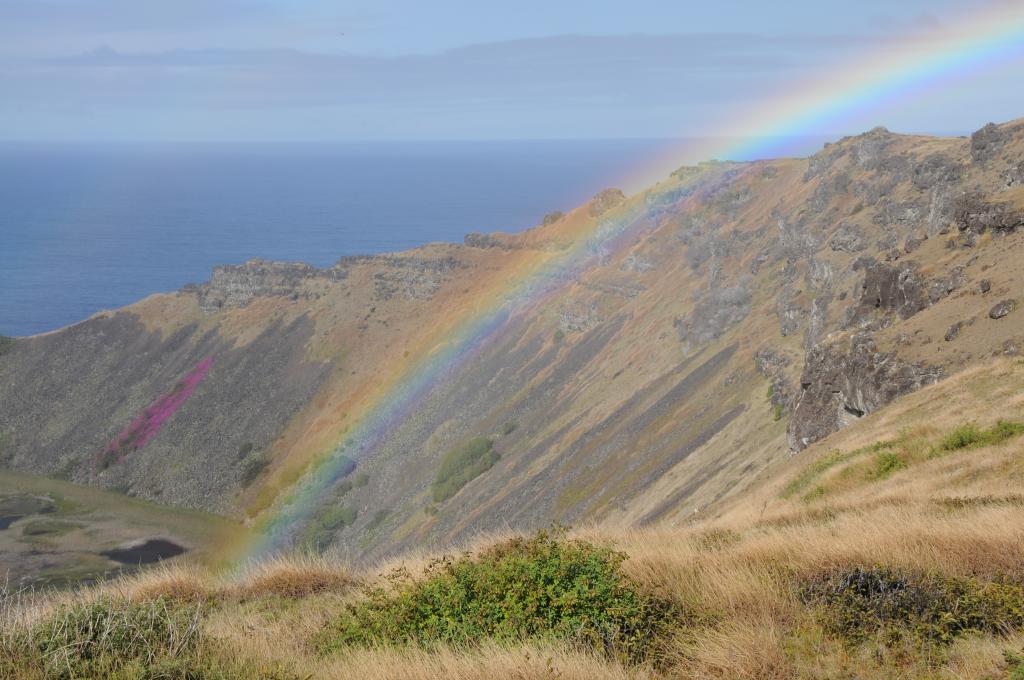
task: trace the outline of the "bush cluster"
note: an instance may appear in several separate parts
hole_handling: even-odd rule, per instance
[[[434,502],[442,502],[452,497],[466,484],[488,470],[499,460],[500,456],[494,449],[494,443],[492,439],[484,437],[476,437],[453,449],[444,455],[437,475],[432,485],[432,495]]]
[[[563,540],[545,531],[530,538],[513,539],[499,544],[474,557],[444,558],[433,563],[422,578],[416,579],[400,569],[389,576],[387,586],[372,588],[364,599],[349,605],[322,635],[321,646],[326,652],[352,645],[470,645],[487,639],[517,642],[527,639],[546,638],[569,640],[630,664],[658,660],[668,634],[680,619],[680,611],[672,602],[645,593],[619,569],[626,556],[607,547],[580,541]]]
[[[884,567],[875,566],[828,574],[805,584],[801,591],[802,600],[818,607],[822,625],[831,633],[851,643],[859,643],[877,634],[883,642],[892,643],[907,639],[921,643],[947,644],[966,632],[1003,634],[1024,626],[1024,589],[1018,584],[1003,580],[985,581],[969,578],[955,578],[932,574],[910,574]]]
[[[942,439],[936,448],[936,453],[944,453],[998,444],[1020,435],[1024,434],[1024,423],[1018,423],[1000,420],[989,429],[981,428],[973,423],[968,423],[957,428]]]

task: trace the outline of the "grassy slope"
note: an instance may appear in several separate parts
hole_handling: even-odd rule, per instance
[[[900,400],[816,446],[769,469],[753,490],[734,501],[715,518],[637,530],[595,528],[574,533],[595,542],[609,541],[629,555],[623,571],[645,587],[698,613],[671,644],[666,668],[626,667],[559,643],[492,644],[469,647],[352,649],[323,657],[314,643],[347,602],[365,597],[357,584],[373,585],[399,563],[415,574],[430,569],[430,555],[413,555],[371,571],[354,574],[330,560],[286,560],[237,576],[213,576],[189,568],[168,569],[105,587],[105,591],[145,601],[161,594],[216,602],[201,623],[211,657],[248,660],[230,673],[285,677],[444,678],[543,677],[580,678],[665,677],[732,678],[1009,678],[1016,665],[1013,655],[1024,650],[1024,631],[958,636],[946,645],[919,645],[875,639],[852,645],[824,627],[820,610],[800,600],[799,587],[829,570],[883,565],[907,571],[989,580],[1001,574],[1020,580],[1024,572],[1024,436],[1013,436],[1000,443],[943,451],[941,442],[961,424],[975,421],[985,428],[1000,419],[1024,422],[1024,361],[1004,358],[982,365]],[[6,615],[23,622],[37,618],[55,603],[52,599],[31,607],[6,607]],[[500,537],[479,538],[476,549],[492,543]],[[96,591],[62,597],[95,598]],[[23,669],[21,677],[38,677]]]

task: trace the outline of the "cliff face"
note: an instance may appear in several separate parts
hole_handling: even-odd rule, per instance
[[[555,267],[547,293],[509,305],[492,330],[354,462],[359,483],[341,483],[322,502],[354,509],[355,518],[327,529],[350,555],[369,559],[417,543],[454,540],[481,529],[604,520],[633,524],[682,520],[747,487],[761,469],[908,393],[997,353],[1016,353],[1024,344],[1024,269],[1024,122],[985,127],[968,140],[899,136],[880,129],[827,146],[812,158],[744,163],[711,163],[684,169],[637,197],[606,190],[585,206],[521,234],[472,234],[461,245],[434,245],[396,255],[343,259],[330,268],[259,261],[217,268],[210,282],[152,298],[54,333],[16,340],[0,357],[0,455],[5,467],[44,472],[165,502],[238,515],[260,515],[322,456],[343,445],[359,418],[418,362],[447,345],[459,323],[501,300],[502,290],[577,251],[576,267]],[[431,488],[446,454],[473,437],[493,440],[494,463],[447,499],[434,501]]]

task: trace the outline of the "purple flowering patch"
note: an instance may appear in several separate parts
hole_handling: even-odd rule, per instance
[[[213,357],[208,357],[198,364],[167,393],[163,395],[150,405],[119,434],[112,440],[106,449],[97,456],[96,465],[101,471],[120,461],[129,454],[142,448],[157,434],[164,423],[169,420],[191,395],[206,375],[213,363]]]

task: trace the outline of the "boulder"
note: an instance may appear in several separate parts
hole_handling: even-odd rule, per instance
[[[938,380],[942,374],[941,368],[921,363],[910,363],[899,359],[895,352],[880,352],[871,336],[865,332],[852,335],[847,343],[823,344],[815,346],[808,352],[800,383],[800,391],[787,431],[791,451],[799,451],[860,418],[879,409],[898,397],[915,391]]]
[[[1001,301],[992,307],[988,314],[991,319],[1000,319],[1006,316],[1015,310],[1018,301],[1011,299]]]

